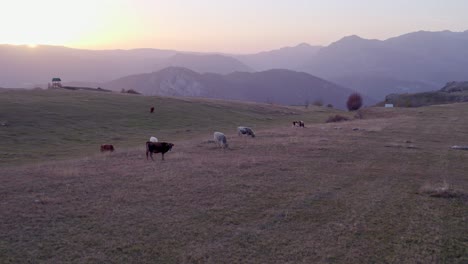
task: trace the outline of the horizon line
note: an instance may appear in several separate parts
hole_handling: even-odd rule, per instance
[[[228,52],[208,51],[194,51],[180,50],[168,48],[144,47],[123,49],[125,48],[117,48],[111,49],[107,48],[99,49],[93,49],[76,47],[64,45],[42,44],[38,43],[30,44],[23,44],[1,43],[0,44],[1,45],[5,46],[26,47],[32,50],[36,49],[39,47],[57,47],[69,49],[88,51],[125,51],[148,50],[171,51],[181,53],[204,54],[236,55],[238,56],[258,54],[261,53],[275,51],[288,48],[293,48],[298,47],[302,45],[307,45],[313,47],[327,47],[346,38],[353,37],[357,37],[364,40],[371,40],[384,41],[395,38],[411,34],[420,33],[442,33],[446,32],[453,33],[468,33],[468,29],[463,31],[453,31],[448,29],[446,30],[432,31],[428,30],[424,30],[414,31],[391,37],[384,39],[372,38],[368,38],[362,37],[356,34],[346,35],[335,41],[329,43],[329,44],[317,45],[306,42],[301,42],[295,45],[287,45],[277,48],[246,53],[232,53]]]

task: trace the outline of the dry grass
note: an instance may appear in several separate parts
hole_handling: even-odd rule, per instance
[[[0,169],[2,183],[0,187],[0,263],[326,263],[466,263],[468,259],[467,235],[468,203],[463,199],[435,199],[417,192],[426,182],[440,182],[442,177],[462,192],[468,191],[468,153],[446,148],[466,139],[467,122],[450,123],[449,115],[465,121],[468,117],[467,104],[450,108],[427,108],[421,113],[410,111],[396,115],[385,109],[366,109],[366,119],[343,123],[341,131],[333,128],[334,124],[313,124],[304,129],[294,129],[288,126],[258,130],[256,139],[236,136],[235,131],[227,134],[230,149],[223,151],[210,142],[212,134],[186,141],[177,141],[173,150],[166,155],[166,161],[145,161],[144,146],[103,155],[90,156],[77,160],[34,164]],[[390,142],[408,142],[424,147],[417,149],[384,147]],[[351,132],[355,126],[363,129]]]
[[[226,132],[239,126],[251,126],[254,130],[267,128],[282,124],[288,124],[293,120],[303,120],[308,124],[321,122],[328,114],[339,112],[339,110],[311,107],[307,110],[302,108],[197,98],[178,98],[135,96],[127,94],[103,93],[84,91],[58,91],[53,90],[37,91],[16,90],[0,90],[0,136],[1,140],[0,155],[0,167],[41,161],[78,158],[84,155],[91,155],[103,144],[111,144],[119,151],[136,145],[152,136],[156,136],[160,141],[181,140],[197,137],[201,134],[216,131]],[[149,108],[156,106],[155,113],[149,114]]]

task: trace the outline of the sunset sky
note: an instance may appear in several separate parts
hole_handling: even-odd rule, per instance
[[[62,45],[75,48],[104,49],[157,48],[191,51],[211,51],[237,53],[248,53],[294,45],[305,42],[315,45],[326,45],[344,36],[355,34],[367,38],[383,39],[414,31],[424,30],[437,31],[442,30],[463,31],[468,30],[468,1],[464,0],[326,0],[237,0],[233,1],[215,0],[78,0],[0,0],[0,44],[23,44],[32,45],[39,44]]]

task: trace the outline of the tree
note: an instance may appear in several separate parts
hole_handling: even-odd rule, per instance
[[[350,95],[347,101],[347,107],[349,111],[354,111],[358,110],[362,107],[363,101],[363,100],[360,94],[356,93],[354,93]]]

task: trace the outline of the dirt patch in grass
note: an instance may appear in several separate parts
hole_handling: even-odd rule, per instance
[[[446,182],[442,183],[444,184],[438,185],[431,185],[427,184],[423,186],[420,190],[420,193],[427,195],[431,197],[440,198],[452,199],[455,198],[459,199],[468,200],[468,193],[465,192],[461,190],[458,190],[451,186]]]

